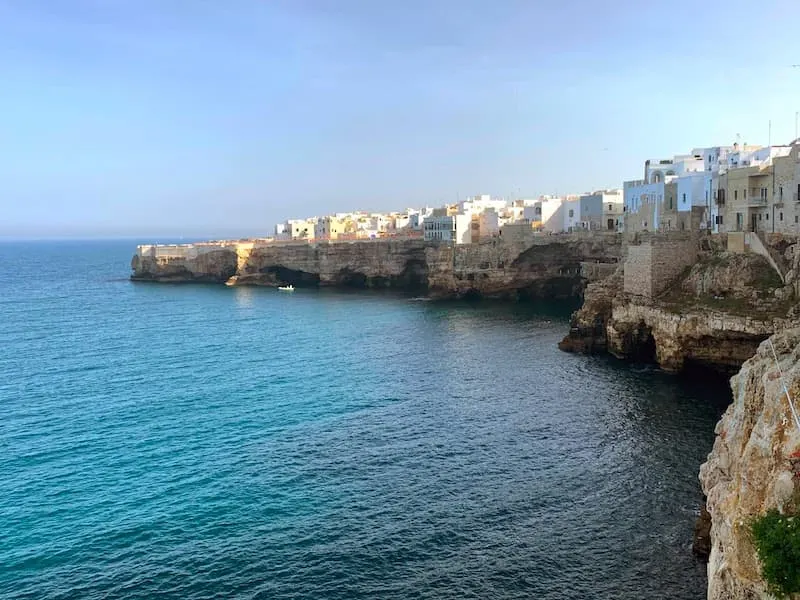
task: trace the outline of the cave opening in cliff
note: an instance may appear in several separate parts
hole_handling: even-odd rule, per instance
[[[352,270],[348,268],[345,268],[338,271],[336,275],[336,282],[338,286],[363,289],[368,287],[368,277],[363,273]]]
[[[292,285],[296,287],[318,287],[320,282],[320,278],[318,274],[309,273],[301,270],[295,270],[280,266],[270,266],[264,271],[273,275],[276,283],[283,285]]]
[[[638,326],[632,332],[629,340],[630,346],[630,351],[629,355],[634,362],[649,364],[657,364],[657,360],[656,343],[652,333],[652,329],[643,322],[640,322]]]
[[[397,287],[401,287],[408,290],[418,291],[427,289],[428,285],[428,271],[426,261],[416,260],[408,260],[403,270],[400,275],[393,279],[393,285]]]

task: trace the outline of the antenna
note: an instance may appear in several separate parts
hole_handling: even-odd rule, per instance
[[[771,145],[771,120],[769,120],[768,131],[768,147],[772,146]]]

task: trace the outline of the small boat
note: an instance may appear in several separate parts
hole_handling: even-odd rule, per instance
[[[293,285],[288,285],[286,286],[280,286],[279,285],[278,290],[282,291],[286,291],[291,292],[295,289]]]

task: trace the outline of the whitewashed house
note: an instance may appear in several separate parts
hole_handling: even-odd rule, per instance
[[[423,223],[424,239],[427,241],[440,241],[451,242],[457,244],[469,244],[472,240],[471,232],[472,218],[471,214],[456,214],[452,215],[440,215],[427,217]]]

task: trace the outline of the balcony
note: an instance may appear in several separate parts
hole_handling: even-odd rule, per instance
[[[767,196],[764,195],[764,188],[754,188],[747,191],[747,204],[751,206],[763,206],[767,204]]]

